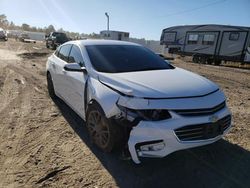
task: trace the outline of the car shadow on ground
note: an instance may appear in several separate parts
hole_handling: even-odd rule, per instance
[[[100,161],[104,167],[105,167],[115,180],[118,186],[123,188],[132,187],[209,187],[219,187],[223,188],[234,187],[250,187],[250,152],[238,146],[228,142],[223,139],[213,144],[197,148],[176,152],[164,158],[158,159],[151,159],[143,160],[143,163],[139,165],[134,164],[131,160],[125,161],[120,158],[122,152],[110,153],[104,153],[99,150],[90,142],[84,122],[77,114],[60,99],[55,99],[55,103],[66,120],[72,128]]]

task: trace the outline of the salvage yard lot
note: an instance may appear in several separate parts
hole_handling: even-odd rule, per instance
[[[229,134],[222,140],[212,145],[174,153],[162,159],[154,159],[146,160],[140,165],[136,165],[129,161],[122,161],[120,152],[109,154],[102,153],[89,141],[84,123],[66,104],[59,100],[53,101],[47,95],[45,65],[46,59],[53,52],[45,48],[45,43],[22,43],[11,40],[4,42],[0,42],[0,158],[0,187],[222,187],[250,187],[250,71],[241,69],[186,63],[179,59],[174,60],[173,65],[201,74],[217,83],[224,91],[228,99],[228,104],[233,114],[233,127]]]

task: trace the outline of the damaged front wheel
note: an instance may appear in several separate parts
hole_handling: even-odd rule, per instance
[[[116,147],[119,142],[120,137],[121,139],[121,134],[119,130],[119,127],[111,122],[111,121],[107,119],[102,109],[98,104],[94,103],[89,106],[87,112],[87,117],[86,122],[89,135],[91,139],[94,143],[96,145],[101,149],[106,152],[110,152]]]

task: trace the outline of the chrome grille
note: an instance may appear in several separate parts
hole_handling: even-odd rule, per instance
[[[213,114],[224,108],[226,104],[225,101],[224,102],[212,108],[195,109],[181,110],[172,110],[176,113],[183,116],[192,116],[207,115]]]
[[[216,122],[212,123],[200,124],[193,125],[189,125],[176,129],[175,132],[176,136],[180,139],[178,140],[184,141],[203,140],[213,138],[219,135],[222,135],[225,130],[230,126],[231,122],[231,116],[229,115],[221,119]]]

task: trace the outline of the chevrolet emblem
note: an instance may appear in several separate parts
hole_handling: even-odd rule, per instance
[[[217,115],[211,115],[213,116],[209,117],[209,121],[211,121],[213,123],[217,122],[219,119]]]

